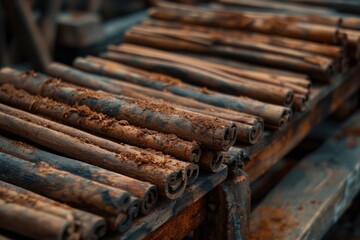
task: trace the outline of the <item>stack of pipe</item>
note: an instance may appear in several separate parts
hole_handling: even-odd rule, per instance
[[[359,17],[340,14],[332,9],[324,8],[319,9],[306,5],[302,5],[276,0],[269,1],[259,0],[254,1],[232,0],[219,0],[219,4],[215,4],[205,7],[198,7],[159,1],[158,6],[150,10],[149,14],[154,20],[147,21],[146,27],[134,29],[128,38],[132,41],[139,41],[139,36],[143,36],[144,45],[159,45],[163,48],[178,50],[200,52],[204,54],[209,54],[230,57],[259,64],[264,64],[274,67],[280,67],[279,61],[284,63],[284,68],[299,72],[308,71],[310,76],[317,80],[328,81],[328,76],[347,67],[346,60],[347,56],[342,53],[337,56],[328,56],[316,53],[303,51],[298,47],[310,49],[313,43],[324,45],[335,45],[343,51],[348,46],[352,49],[358,49],[360,33],[359,28]],[[178,44],[169,44],[170,40]],[[297,69],[294,65],[302,66]],[[256,33],[251,36],[250,32]]]
[[[36,239],[97,239],[105,235],[106,231],[106,226],[103,218],[94,214],[76,209],[60,203],[35,193],[0,180],[0,228],[17,233],[20,235]],[[23,161],[8,154],[0,153],[1,160],[7,160],[11,163],[13,161]],[[11,140],[1,137],[1,141],[7,143]],[[21,142],[13,142],[13,144],[18,144]]]
[[[354,17],[338,16],[340,17],[328,16],[335,14],[325,10],[315,11],[313,7],[302,6],[307,11],[290,11],[284,7],[286,3],[280,2],[277,9],[282,11],[274,11],[270,4],[275,0],[270,1],[258,0],[249,2],[241,0],[220,0],[219,3],[235,6],[248,6],[250,5],[258,11],[254,12],[232,7],[229,9],[220,5],[211,6],[210,8],[206,7],[197,7],[166,2],[159,2],[156,8],[151,9],[150,14],[153,18],[176,22],[182,22],[190,24],[201,25],[231,29],[242,30],[271,34],[329,44],[342,44],[344,40],[348,39],[351,44],[357,44],[356,39],[357,32],[349,32],[342,26],[347,26],[346,22],[349,22],[349,26],[357,26],[358,18]],[[255,2],[263,6],[254,6]],[[349,39],[347,33],[352,33]]]
[[[218,101],[205,100],[193,95],[182,95],[222,107],[229,108],[263,118],[265,123],[277,127],[281,127],[287,123],[286,119],[290,119],[291,111],[293,104],[296,109],[303,110],[309,97],[310,87],[310,82],[306,79],[284,78],[280,80],[273,76],[246,70],[233,68],[220,63],[209,61],[205,61],[198,58],[172,53],[168,53],[160,50],[148,48],[130,44],[123,44],[119,46],[110,46],[109,51],[101,55],[105,58],[134,66],[149,69],[154,69],[163,73],[171,74],[180,78],[190,83],[187,84],[179,82],[183,87],[200,91],[202,86],[209,89],[208,95],[217,96],[227,98],[235,98],[241,107],[230,107],[225,104]],[[259,105],[265,106],[268,111],[257,111]],[[85,69],[78,61],[75,61],[75,66]],[[274,116],[269,116],[277,113],[280,115]],[[87,61],[96,61],[89,58]],[[198,88],[193,87],[196,84]]]

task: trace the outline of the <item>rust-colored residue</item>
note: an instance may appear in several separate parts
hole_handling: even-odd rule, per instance
[[[251,224],[251,231],[249,235],[249,239],[256,240],[273,239],[271,240],[280,239],[287,239],[286,236],[287,233],[291,232],[291,228],[292,229],[298,225],[298,223],[294,216],[285,210],[279,207],[267,206],[260,206],[256,209],[257,213],[256,219],[252,219]]]
[[[220,125],[225,124],[223,120],[215,117],[211,117],[207,118],[207,121],[204,121],[204,117],[205,116],[194,113],[190,113],[177,109],[176,109],[170,105],[162,103],[155,103],[138,99],[130,98],[126,100],[128,101],[127,102],[136,104],[142,108],[151,110],[154,112],[156,112],[169,115],[177,115],[188,120],[192,122],[192,124],[197,126],[205,131],[212,128],[215,125]]]

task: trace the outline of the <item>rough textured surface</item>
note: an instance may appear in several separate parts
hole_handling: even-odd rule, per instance
[[[360,88],[360,81],[358,81],[358,75],[360,72],[360,67],[356,67],[345,75],[338,75],[336,77],[331,85],[322,87],[318,86],[314,87],[312,95],[310,97],[310,102],[309,109],[303,113],[295,116],[288,129],[273,133],[268,135],[262,139],[255,146],[245,146],[244,149],[250,156],[252,161],[247,164],[244,169],[249,175],[251,182],[255,180],[283,157],[303,139],[310,130],[316,126],[316,123],[320,123],[324,118],[337,109],[342,107],[343,102]]]
[[[360,136],[358,132],[360,128],[360,111],[354,116],[349,122],[345,124],[343,130],[325,142],[321,147],[301,161],[266,197],[262,202],[254,211],[251,216],[251,239],[320,239],[330,226],[335,223],[350,204],[355,196],[360,190]]]

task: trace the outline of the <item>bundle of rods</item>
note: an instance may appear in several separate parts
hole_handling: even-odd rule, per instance
[[[0,70],[0,229],[36,239],[100,239],[108,230],[123,233],[131,227],[134,218],[151,213],[161,196],[164,200],[173,200],[181,197],[187,186],[194,184],[201,170],[215,173],[226,163],[229,177],[239,175],[249,157],[242,146],[258,143],[265,129],[278,130],[286,127],[293,113],[308,110],[312,81],[316,84],[330,83],[334,74],[347,70],[348,66],[360,53],[355,51],[358,45],[360,19],[355,17],[337,15],[326,4],[313,8],[293,2],[309,4],[308,1],[219,0],[217,4],[201,7],[162,2],[148,12],[151,18],[130,29],[125,35],[123,44],[109,46],[99,57],[89,56],[75,58],[73,67],[53,62],[46,70],[46,75],[29,71],[23,72],[10,68]]]
[[[185,97],[189,94],[199,95],[199,98],[208,96],[199,88],[191,87],[187,87],[183,84],[175,84],[179,81],[175,79],[164,75],[148,72],[102,59],[93,57],[85,59],[79,58],[74,62],[76,66],[88,72],[83,72],[83,71],[63,65],[55,63],[50,65],[48,69],[48,73],[54,76],[59,77],[71,83],[94,89],[100,89],[104,91],[150,101],[152,100],[157,102],[161,99],[166,101],[172,103],[173,108],[186,112],[191,113],[205,114],[211,116],[220,118],[225,121],[233,121],[237,127],[237,140],[247,143],[253,143],[257,141],[262,134],[263,124],[262,119],[250,115],[216,107],[183,97],[177,95],[176,91],[179,92],[183,91]],[[117,79],[96,75],[89,72],[98,72],[101,68],[110,70],[109,75],[118,73],[124,76],[120,80],[127,79],[123,81],[118,81]],[[123,66],[126,70],[124,71],[116,66]],[[157,91],[169,89],[171,92]],[[218,150],[225,150],[229,148],[225,147]],[[114,69],[112,63],[116,65]],[[107,75],[107,71],[102,71]],[[172,81],[175,85],[171,86]],[[132,83],[138,83],[142,86]],[[99,65],[96,61],[100,61]]]
[[[255,8],[276,10],[280,10],[294,13],[317,14],[333,15],[345,13],[350,14],[348,13],[359,14],[360,12],[360,2],[356,1],[348,0],[272,0],[268,1],[260,0],[251,1],[241,0],[218,0],[218,2],[226,5],[246,7],[249,8]],[[346,18],[350,18],[347,15]]]
[[[165,89],[173,93],[191,98],[214,105],[221,107],[228,108],[263,118],[266,124],[281,128],[286,124],[291,115],[291,107],[301,110],[305,108],[309,95],[310,82],[306,79],[299,79],[288,77],[280,79],[269,74],[259,73],[249,70],[237,69],[223,64],[210,61],[205,61],[198,58],[177,54],[130,44],[123,44],[119,46],[110,46],[109,51],[100,55],[104,58],[138,67],[144,68],[148,70],[155,69],[160,72],[173,75],[188,83],[180,81],[175,81],[168,78],[159,77],[153,80],[149,83],[140,83],[146,86],[155,87],[153,82],[157,81],[156,86],[159,90],[159,82],[163,82],[162,90]],[[99,70],[95,70],[93,66],[94,64],[101,65],[113,65],[112,69],[119,69],[121,65],[98,59],[88,57],[85,61],[93,64],[85,66],[80,60],[76,60],[74,65],[84,70],[88,70],[98,73],[113,77],[121,78],[121,74],[108,73],[111,71]],[[201,95],[188,92],[204,92]],[[226,101],[219,101],[215,98],[221,98]],[[187,90],[178,92],[179,88]],[[233,100],[232,104],[228,104],[231,98]],[[201,88],[207,87],[206,92]]]
[[[72,239],[97,239],[105,235],[106,231],[106,225],[103,217],[71,207],[25,189],[0,180],[0,228],[17,233],[20,235],[29,237],[35,239],[57,239],[61,240]],[[9,162],[16,161],[26,162],[15,157],[4,153],[0,153],[1,161],[8,160]],[[22,143],[1,137],[1,143],[7,143],[11,145],[22,145]]]
[[[37,221],[39,216],[35,208],[13,200],[0,194],[0,203],[5,208],[15,208],[14,213],[0,210],[0,217],[10,221],[0,222],[0,228],[24,234],[29,237],[46,238],[40,234],[51,234],[59,239],[90,239],[103,234],[105,226],[111,231],[125,232],[139,214],[148,214],[156,205],[159,195],[166,199],[172,200],[180,197],[187,186],[195,183],[200,169],[216,173],[224,161],[224,152],[229,150],[239,136],[250,141],[262,132],[263,124],[262,120],[251,115],[241,114],[234,116],[239,122],[206,114],[210,110],[208,105],[194,101],[194,105],[200,110],[196,112],[190,107],[170,105],[163,102],[157,102],[150,96],[137,96],[138,89],[119,84],[110,84],[89,74],[70,67],[54,63],[49,68],[49,72],[59,70],[61,74],[68,73],[68,83],[34,72],[22,72],[9,68],[3,68],[0,72],[0,180],[17,186],[30,195],[36,193],[51,199],[50,204],[59,204],[55,200],[90,213],[89,218],[94,215],[99,220],[91,226],[82,226],[77,223],[77,215],[52,222],[54,228],[41,233],[43,221]],[[24,211],[28,214],[18,227],[11,227],[18,216],[18,211]],[[24,223],[33,218],[37,227],[31,231],[23,231]],[[104,92],[111,88],[121,91],[114,94]],[[80,81],[73,83],[72,76]],[[94,91],[89,88],[101,89],[103,91]],[[87,88],[82,88],[89,79]],[[228,116],[233,113],[229,109]]]
[[[141,44],[153,47],[176,51],[182,51],[205,54],[229,57],[240,60],[253,63],[259,63],[273,67],[280,67],[285,69],[302,73],[306,73],[313,78],[324,81],[328,81],[333,73],[341,70],[343,58],[341,51],[338,47],[328,47],[336,53],[331,57],[289,48],[287,46],[289,45],[288,41],[278,41],[284,46],[275,46],[271,43],[278,40],[268,35],[244,33],[237,31],[216,29],[212,28],[187,25],[180,25],[157,21],[149,21],[141,26],[137,26],[130,30],[126,35],[126,41],[132,43]],[[304,46],[298,41],[294,43],[298,46]]]
[[[357,46],[359,45],[358,41],[360,36],[360,24],[359,26],[360,20],[355,14],[354,16],[337,12],[335,11],[338,10],[335,5],[330,4],[316,7],[310,6],[312,2],[315,6],[317,1],[308,1],[293,3],[295,2],[287,2],[283,0],[270,0],[272,1],[256,0],[251,2],[243,0],[219,0],[218,2],[226,6],[230,5],[232,9],[235,7],[239,7],[238,9],[248,8],[244,11],[240,10],[245,16],[269,19],[281,19],[281,21],[286,20],[294,22],[305,23],[315,25],[327,32],[331,32],[335,29],[340,35],[346,35],[347,40],[351,46]],[[348,9],[350,12],[359,14],[360,4],[356,3],[350,7],[351,3]],[[223,8],[225,7],[217,4],[215,8]],[[357,10],[359,12],[353,12],[350,10]]]
[[[190,58],[185,56],[169,54],[155,49],[151,49],[133,45],[125,44],[118,47],[109,47],[115,50],[101,55],[108,60],[93,57],[79,58],[75,60],[74,65],[82,70],[103,75],[127,82],[172,93],[172,94],[192,99],[196,101],[223,108],[218,116],[249,124],[253,124],[259,121],[256,117],[263,119],[266,126],[271,126],[276,128],[280,128],[285,126],[290,118],[292,112],[288,105],[291,106],[294,100],[293,90],[274,85],[274,87],[270,86],[259,89],[262,83],[257,84],[237,83],[237,79],[242,79],[224,70],[234,70],[223,65],[208,62],[204,62],[195,58]],[[156,73],[152,73],[122,64],[123,62],[130,65],[135,65],[149,69],[163,69],[182,75],[184,79],[225,91],[230,91],[234,95],[213,91],[192,85],[166,75]],[[191,101],[184,101],[178,100],[168,94],[160,96],[158,90],[151,93],[147,90],[146,94],[148,94],[168,101],[172,101],[179,105],[185,105],[194,111],[201,106]],[[49,73],[53,75],[69,81],[69,70],[61,69],[53,64],[49,68]],[[258,95],[259,98],[272,100],[279,103],[281,102],[283,106],[264,102],[254,99],[249,98],[246,94]],[[310,83],[307,79],[299,83],[305,85],[305,87],[299,86],[305,93],[302,97],[307,100],[309,91]],[[124,83],[107,78],[103,78],[97,77],[97,79],[102,80],[114,85],[120,85],[125,86]],[[152,56],[162,57],[161,53],[168,61],[154,59],[157,62],[152,64],[153,58],[145,56]],[[75,72],[72,77],[74,81],[78,81],[79,77],[74,78]],[[234,94],[237,92],[243,92],[244,96]],[[201,111],[206,114],[214,115],[215,113]],[[88,75],[88,79],[94,79],[95,76]],[[132,54],[123,54],[122,51],[128,51]],[[231,112],[237,114],[232,116],[227,114]],[[218,66],[220,70],[215,70],[214,66]],[[240,141],[246,141],[246,139],[239,138]],[[137,57],[137,55],[144,55],[145,57]],[[211,66],[213,70],[206,70]],[[79,70],[75,74],[80,75]],[[132,85],[126,84],[134,89]],[[150,60],[149,64],[145,61]],[[248,116],[253,114],[255,117]],[[164,64],[164,68],[160,64]],[[171,68],[166,66],[174,66]],[[209,105],[208,109],[212,109]]]
[[[334,12],[321,9],[317,10],[311,7],[302,4],[301,9],[307,9],[307,11],[299,10],[299,6],[288,9],[283,1],[270,1],[258,0],[254,1],[220,0],[223,5],[216,4],[205,7],[198,7],[159,1],[158,6],[149,11],[151,18],[168,22],[167,26],[163,22],[150,21],[150,25],[169,28],[172,24],[176,26],[180,24],[204,27],[202,30],[187,30],[187,38],[184,40],[184,32],[172,31],[166,34],[160,29],[155,28],[148,31],[138,29],[131,34],[132,41],[141,35],[148,35],[142,39],[148,44],[160,37],[166,48],[172,48],[167,44],[169,39],[180,43],[171,45],[177,50],[182,47],[184,51],[194,51],[208,54],[225,56],[247,61],[279,67],[278,61],[284,62],[283,68],[301,72],[310,70],[309,75],[318,80],[327,81],[329,75],[342,70],[346,66],[338,66],[339,62],[345,64],[343,53],[336,57],[311,56],[308,62],[306,55],[302,55],[303,51],[286,44],[288,40],[280,45],[269,45],[269,40],[279,42],[279,39],[297,39],[299,44],[301,41],[306,49],[309,42],[338,46],[343,49],[345,44],[354,49],[358,49],[360,33],[359,28],[359,18],[350,16],[337,16]],[[243,31],[258,33],[247,42],[243,37],[249,37]],[[271,58],[277,56],[277,60],[271,61]],[[216,37],[209,41],[209,36]],[[256,55],[251,58],[251,53]],[[297,64],[299,69],[293,66]],[[287,64],[285,59],[290,60]],[[264,50],[263,54],[258,52]]]

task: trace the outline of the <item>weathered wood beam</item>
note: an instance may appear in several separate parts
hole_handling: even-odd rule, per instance
[[[158,229],[170,219],[178,214],[208,193],[215,187],[217,186],[225,180],[227,176],[227,168],[224,164],[217,173],[204,173],[200,176],[195,184],[187,188],[184,194],[180,198],[173,201],[164,201],[159,204],[150,214],[140,219],[135,221],[131,229],[122,235],[115,235],[109,236],[109,239],[119,240],[132,239],[143,239],[151,233]]]
[[[226,180],[214,189],[208,196],[208,206],[209,204],[207,215],[202,231],[203,233],[201,239],[214,240],[220,239],[233,240],[237,240],[246,239],[249,231],[250,203],[250,188],[247,174],[242,171],[241,175],[237,176],[230,180]]]
[[[355,196],[360,190],[360,134],[360,112],[358,111],[343,127],[340,131],[328,140],[317,150],[301,161],[266,197],[262,202],[254,211],[251,216],[251,230],[250,239],[320,239],[327,230],[335,223],[348,207]]]
[[[148,240],[157,240],[164,239],[181,240],[186,236],[193,230],[198,227],[205,218],[206,214],[205,207],[205,198],[201,198],[195,202],[180,213],[176,216],[173,217],[169,220],[157,230],[153,232],[144,239]]]

